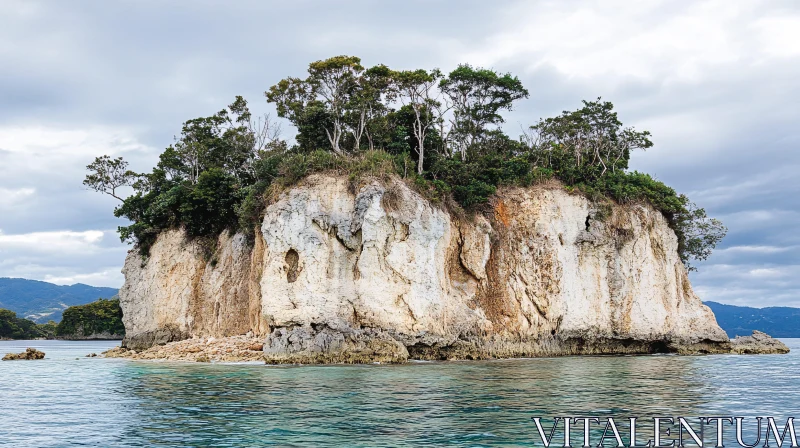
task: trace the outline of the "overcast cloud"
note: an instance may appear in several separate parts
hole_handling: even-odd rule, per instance
[[[0,276],[23,277],[65,284],[80,282],[101,286],[122,286],[121,268],[128,246],[121,244],[114,230],[122,223],[111,214],[116,200],[81,189],[84,168],[96,155],[124,156],[138,172],[150,169],[185,119],[212,114],[241,94],[260,112],[270,112],[262,92],[283,77],[302,75],[308,62],[340,54],[359,55],[367,65],[383,63],[395,68],[439,67],[447,71],[463,61],[517,74],[532,95],[507,116],[506,131],[514,134],[540,117],[579,107],[580,100],[601,97],[614,103],[624,123],[652,131],[655,148],[633,156],[632,168],[648,172],[684,193],[728,225],[729,235],[714,255],[690,276],[702,299],[749,306],[800,306],[800,186],[797,181],[800,170],[800,2],[727,0],[689,1],[367,1],[70,1],[0,0]]]

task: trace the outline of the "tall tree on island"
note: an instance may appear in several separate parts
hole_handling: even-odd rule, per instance
[[[362,136],[367,139],[369,150],[374,150],[376,137],[386,130],[386,115],[391,109],[385,104],[388,94],[388,89],[391,84],[391,69],[381,64],[367,70],[357,78],[354,87],[350,93],[345,114],[347,127],[353,138],[353,150],[358,151],[361,146]]]
[[[439,92],[436,87],[443,74],[436,68],[430,72],[422,69],[410,71],[396,71],[392,73],[393,82],[392,99],[396,99],[405,106],[409,106],[414,113],[413,132],[417,140],[418,164],[417,173],[422,175],[425,150],[424,144],[426,135],[429,129],[436,124],[436,117],[433,112],[434,108],[439,104],[438,98]]]
[[[345,120],[346,108],[352,93],[358,84],[360,74],[364,71],[360,58],[351,56],[338,56],[310,63],[308,70],[309,75],[305,80],[292,77],[281,80],[264,93],[268,102],[275,103],[280,117],[288,119],[300,127],[308,110],[317,105],[322,105],[329,114],[330,124],[324,130],[333,151],[338,154],[342,154],[341,141],[345,133]]]
[[[479,139],[483,137],[489,125],[498,125],[504,122],[503,117],[498,112],[502,110],[511,110],[513,102],[519,99],[526,98],[530,95],[518,78],[509,74],[500,74],[489,69],[475,68],[467,64],[461,64],[441,81],[439,86],[451,105],[453,110],[452,127],[451,133],[455,140],[456,146],[455,150],[461,153],[462,160],[466,160],[468,149]]]

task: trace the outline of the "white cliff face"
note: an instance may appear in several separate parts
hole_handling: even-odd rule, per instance
[[[249,332],[265,335],[265,357],[272,362],[394,362],[412,358],[468,358],[593,353],[724,351],[729,341],[709,309],[694,295],[677,253],[677,239],[659,212],[647,206],[616,206],[603,209],[557,185],[508,189],[497,194],[492,215],[458,219],[427,202],[400,181],[367,183],[353,190],[345,177],[311,176],[267,207],[260,231],[251,249],[241,235],[220,237],[215,255],[216,263],[206,262],[197,246],[187,243],[178,230],[161,234],[144,267],[137,254],[130,255],[125,267],[126,283],[120,293],[129,345],[144,345],[193,336],[224,336]]]
[[[346,179],[312,179],[319,184],[292,190],[278,202],[268,208],[262,228],[266,248],[262,280],[262,310],[273,326],[282,327],[315,323],[333,326],[362,326],[396,330],[404,334],[425,331],[443,334],[449,331],[448,320],[457,315],[459,320],[469,318],[473,314],[450,283],[446,267],[449,243],[454,239],[449,215],[414,196],[407,188],[398,189],[398,194],[406,195],[398,210],[385,211],[381,204],[384,188],[373,184],[363,188],[356,197],[348,194]],[[288,261],[292,256],[297,258],[297,267]]]
[[[195,279],[201,275],[204,263],[201,254],[196,245],[184,243],[183,231],[169,231],[163,233],[151,249],[150,256],[145,265],[137,250],[129,251],[123,270],[125,282],[119,293],[124,323],[126,330],[126,341],[133,338],[133,346],[142,346],[182,339],[192,322],[189,310],[194,292]]]
[[[677,255],[677,238],[661,214],[648,206],[615,206],[607,210],[598,209],[583,197],[566,193],[562,188],[511,189],[503,193],[495,208],[502,234],[496,246],[502,253],[494,271],[497,279],[507,279],[507,287],[501,289],[505,305],[512,308],[502,319],[528,336],[552,331],[564,337],[579,337],[584,339],[615,338],[642,340],[677,340],[684,344],[706,340],[725,341],[725,334],[718,326],[712,313],[692,291],[685,269]]]
[[[260,300],[249,276],[253,257],[258,251],[248,246],[243,235],[222,234],[218,239],[216,252],[208,257],[198,243],[187,241],[183,231],[174,230],[161,233],[145,262],[135,249],[129,252],[123,271],[125,282],[119,294],[126,334],[124,343],[132,348],[142,348],[199,335],[221,337],[243,334],[249,331],[262,332],[266,330],[261,321],[260,312]]]

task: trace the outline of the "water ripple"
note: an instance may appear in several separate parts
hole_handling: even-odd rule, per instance
[[[0,355],[34,346],[48,353],[45,361],[0,363],[0,446],[83,446],[207,446],[230,447],[255,446],[531,446],[538,437],[529,418],[562,415],[635,416],[768,415],[783,417],[800,413],[800,340],[785,340],[794,351],[789,355],[680,357],[674,356],[577,357],[476,362],[417,362],[404,365],[332,366],[271,366],[257,365],[149,363],[82,357],[114,345],[106,342],[0,341]]]

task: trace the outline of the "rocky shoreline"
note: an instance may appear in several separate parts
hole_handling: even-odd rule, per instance
[[[220,338],[195,338],[154,346],[144,350],[133,350],[123,347],[117,347],[102,353],[106,358],[125,358],[137,360],[151,360],[197,362],[235,362],[264,361],[263,340],[252,336],[243,335]]]
[[[251,362],[258,361],[270,364],[307,364],[402,363],[415,359],[440,360],[469,359],[473,360],[501,358],[496,356],[481,356],[481,352],[473,347],[468,356],[458,351],[451,356],[447,356],[447,350],[433,355],[434,349],[429,354],[419,350],[398,355],[393,349],[391,356],[381,356],[370,347],[367,353],[349,350],[351,356],[330,358],[323,352],[305,353],[301,356],[285,357],[272,354],[269,346],[265,347],[264,339],[250,335],[243,335],[219,338],[194,338],[158,345],[139,351],[118,346],[102,354],[108,358],[124,358],[136,360],[195,362]],[[738,337],[732,340],[729,348],[725,351],[717,350],[713,351],[697,350],[690,353],[666,350],[662,351],[640,350],[632,346],[629,354],[669,353],[686,354],[784,354],[791,351],[786,345],[762,332],[755,331],[752,336]],[[573,354],[615,355],[620,354],[619,350],[605,351],[595,347],[567,353],[563,350],[554,350],[550,353],[537,350],[540,356],[558,356]],[[524,352],[517,353],[512,350],[504,358],[527,357]]]
[[[78,341],[101,340],[124,340],[124,334],[113,334],[106,332],[101,333],[94,333],[87,336],[76,336],[78,335],[61,336],[54,338],[57,340]]]

